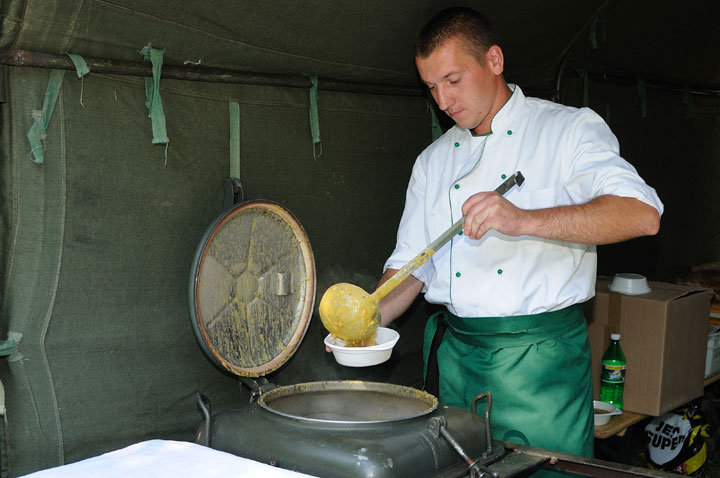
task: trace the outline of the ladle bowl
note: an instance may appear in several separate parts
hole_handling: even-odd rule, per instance
[[[319,305],[319,312],[323,325],[333,336],[341,339],[346,342],[357,342],[371,338],[375,333],[380,321],[380,314],[376,303],[366,291],[355,285],[347,283],[333,284],[324,294]]]

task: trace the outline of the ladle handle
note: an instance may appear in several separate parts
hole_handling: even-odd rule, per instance
[[[378,302],[401,283],[418,268],[426,263],[435,252],[463,229],[465,216],[463,216],[448,229],[416,256],[371,294],[369,298]],[[499,186],[495,190],[498,194],[503,195],[515,185],[521,186],[525,179],[521,172],[518,171],[509,177]]]
[[[464,229],[465,216],[463,216],[427,247],[426,250],[429,249],[435,252],[454,236]],[[516,184],[519,186],[524,182],[524,177],[520,171],[517,171],[503,182],[502,184],[495,189],[495,192],[502,196]]]

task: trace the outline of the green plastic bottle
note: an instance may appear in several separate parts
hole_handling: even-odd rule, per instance
[[[610,335],[611,343],[602,358],[601,367],[601,381],[600,400],[610,404],[619,409],[623,409],[623,394],[626,366],[626,359],[624,354],[620,345],[620,334],[614,333]]]

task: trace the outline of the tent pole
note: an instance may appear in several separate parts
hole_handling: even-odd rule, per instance
[[[220,83],[243,84],[297,88],[310,88],[311,82],[305,75],[295,74],[268,74],[196,67],[182,67],[165,64],[162,69],[162,78]],[[70,57],[64,54],[53,54],[17,49],[0,49],[0,64],[18,67],[36,67],[75,71],[75,67]],[[366,94],[421,97],[425,94],[420,87],[356,82],[319,78],[318,88],[322,90]],[[152,77],[151,64],[93,58],[84,58],[92,72],[99,73],[145,77]]]
[[[606,0],[577,32],[570,42],[561,53],[555,75],[553,101],[556,102],[560,102],[560,92],[562,79],[564,75],[567,64],[572,53],[575,47],[578,43],[587,33],[591,26],[593,21],[609,10],[609,9],[616,0]]]

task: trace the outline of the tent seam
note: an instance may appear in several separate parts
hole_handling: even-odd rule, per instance
[[[262,106],[274,106],[287,107],[299,109],[308,109],[308,102],[299,103],[260,101],[244,100],[230,95],[222,97],[208,94],[189,93],[168,85],[167,81],[163,83],[162,90],[165,92],[189,98],[198,98],[213,101],[223,102],[236,101],[240,104]],[[352,109],[348,109],[328,107],[323,107],[323,111],[347,112],[360,114],[377,115],[395,117],[425,117],[425,112],[416,115],[385,113],[366,112]],[[143,81],[140,77],[120,77],[116,75],[104,74],[94,74],[96,76],[119,82],[123,84],[135,85]],[[292,89],[288,87],[267,87],[271,88]],[[380,96],[378,95],[368,95],[371,96]],[[183,81],[181,80],[172,80],[175,81]]]
[[[18,44],[26,29],[27,23],[23,20],[26,16],[32,2],[32,0],[25,0],[22,11],[22,15],[19,19],[19,27],[17,30],[15,37],[12,42],[12,44],[16,45]]]
[[[79,8],[74,12],[73,19],[73,24],[71,29],[69,29],[69,34],[66,39],[63,51],[67,52],[70,43],[73,37],[78,24],[78,20],[83,9],[85,4],[85,0],[80,0]]]
[[[11,272],[15,261],[13,252],[15,251],[18,239],[18,219],[20,216],[19,212],[21,205],[19,198],[19,192],[18,188],[19,178],[19,173],[16,161],[9,158],[14,158],[13,151],[12,138],[9,141],[9,155],[8,160],[12,160],[12,174],[13,182],[12,186],[13,212],[12,222],[13,228],[12,240],[7,255],[8,262],[5,274],[5,281],[12,276]],[[14,113],[18,105],[14,104],[15,100],[15,95],[9,95],[11,99],[9,111],[10,116],[8,124],[8,128],[12,131],[13,119]],[[3,292],[3,304],[7,304],[8,292],[9,288],[6,283]],[[8,83],[12,82],[8,76]]]
[[[54,280],[52,296],[47,310],[40,338],[40,350],[42,359],[48,375],[48,379],[50,383],[50,393],[53,405],[53,410],[55,417],[56,429],[58,436],[58,452],[61,464],[65,464],[62,425],[60,420],[58,403],[52,371],[47,355],[45,344],[48,330],[52,317],[56,298],[62,261],[64,238],[67,194],[66,191],[66,152],[64,120],[64,105],[62,88],[58,96],[59,103],[59,113],[60,159],[59,163],[61,175],[61,199],[60,203],[61,211],[60,231],[59,232],[60,242],[58,248],[58,257]]]
[[[0,33],[0,47],[5,48],[9,47],[11,45],[15,45],[19,37],[20,30],[22,29],[24,15],[27,8],[27,0],[23,0],[22,4],[18,6],[15,2],[10,4],[11,7],[15,6],[17,8],[10,8],[7,13],[7,14],[2,20],[2,29]],[[12,29],[7,27],[8,23],[12,25]]]
[[[229,43],[240,45],[260,51],[268,52],[289,57],[315,61],[330,65],[351,67],[364,69],[370,71],[389,73],[398,76],[410,78],[412,75],[402,74],[398,75],[398,71],[386,69],[377,68],[349,63],[338,62],[306,56],[269,48],[265,48],[242,41],[236,40],[203,30],[198,29],[172,20],[165,19],[149,13],[118,5],[107,0],[92,0],[96,3],[103,4],[109,7],[134,13],[139,15],[148,17],[164,23],[176,25],[185,29],[201,33],[214,38],[229,42]]]

